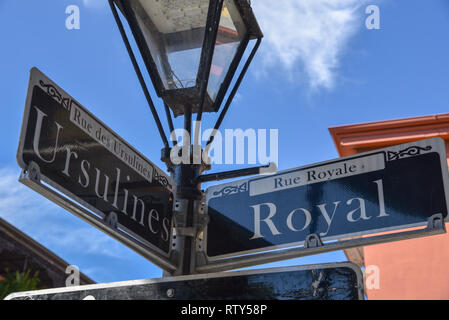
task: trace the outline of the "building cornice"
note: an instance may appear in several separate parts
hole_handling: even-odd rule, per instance
[[[435,115],[399,119],[373,122],[330,127],[329,130],[338,152],[341,157],[349,156],[358,153],[419,140],[437,137],[443,138],[446,142],[446,147],[447,157],[449,160],[449,114],[439,114]],[[361,266],[364,266],[364,256],[363,247],[344,250],[349,260]]]

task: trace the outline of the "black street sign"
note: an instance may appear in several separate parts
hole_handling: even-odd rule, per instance
[[[315,245],[327,241],[421,226],[429,226],[423,232],[434,232],[433,222],[439,220],[440,233],[445,231],[442,219],[446,220],[448,211],[448,171],[444,141],[438,137],[365,153],[285,171],[269,176],[262,176],[211,187],[205,192],[210,221],[204,236],[204,250],[209,261],[256,252],[304,245],[309,246],[306,240],[311,234],[315,241]],[[407,233],[405,239],[424,235],[420,233]],[[365,238],[359,240],[358,245],[371,244]],[[393,240],[387,237],[377,239],[377,243]],[[353,247],[355,242],[347,241],[348,247]],[[335,243],[331,244],[336,249],[341,249]]]
[[[146,248],[145,252],[153,253],[157,256],[169,257],[171,244],[172,220],[173,184],[170,177],[111,130],[37,69],[32,68],[17,158],[18,163],[24,170],[23,176],[34,174],[34,179],[20,179],[26,184],[76,214],[125,243],[136,249],[135,243]],[[46,187],[40,182],[44,182],[59,192],[59,197],[50,189]]]
[[[10,300],[190,300],[324,300],[364,300],[363,287],[363,278],[360,268],[352,263],[345,262],[304,266],[266,269],[176,277],[157,279],[128,281],[124,282],[52,289],[11,294],[5,299]],[[181,308],[178,315],[199,315],[198,308],[186,303],[186,309]],[[223,314],[232,315],[231,308],[214,308],[215,315]]]

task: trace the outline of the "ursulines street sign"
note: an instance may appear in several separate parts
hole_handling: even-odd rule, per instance
[[[209,260],[217,259],[261,251],[304,245],[308,235],[314,235],[322,241],[332,240],[426,225],[434,218],[446,219],[448,212],[448,171],[444,141],[439,137],[387,148],[280,172],[270,176],[260,176],[253,178],[210,187],[206,192],[207,209],[210,219],[204,238],[204,250]],[[407,234],[408,238],[415,235]]]
[[[11,294],[5,299],[10,300],[87,300],[217,300],[359,300],[363,300],[363,278],[360,268],[352,263],[335,263],[287,267],[198,275],[182,276],[158,279],[138,280],[114,283],[90,285],[23,292]],[[186,310],[178,310],[178,316],[185,314],[199,315],[196,304],[186,304]],[[231,309],[223,308],[214,308],[214,315],[223,314],[232,315]],[[248,310],[249,313],[256,310]]]
[[[32,68],[17,157],[18,163],[24,170],[21,181],[89,222],[136,249],[135,243],[145,248],[144,252],[164,257],[169,257],[171,244],[172,222],[173,182],[162,170],[126,142],[88,111],[79,103],[37,69]],[[56,196],[55,192],[44,186],[42,181],[60,192],[60,196]],[[35,179],[24,179],[32,173]]]

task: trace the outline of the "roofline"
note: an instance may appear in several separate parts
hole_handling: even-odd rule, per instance
[[[446,142],[446,147],[447,157],[449,160],[449,113],[406,118],[363,123],[330,127],[329,131],[333,139],[336,148],[340,156],[343,157],[370,150],[434,137],[442,137]],[[348,260],[352,261],[360,266],[364,266],[364,254],[363,247],[344,250]]]
[[[27,235],[9,223],[5,219],[0,218],[0,232],[8,236],[16,241],[25,248],[29,250],[51,265],[65,273],[66,269],[69,264],[64,260],[44,246]],[[83,273],[80,272],[80,284],[92,284],[97,283]]]
[[[330,127],[329,131],[340,156],[346,156],[358,153],[360,149],[375,149],[397,144],[405,143],[427,138],[440,137],[449,142],[449,113],[447,114],[440,114],[399,119],[371,122]]]

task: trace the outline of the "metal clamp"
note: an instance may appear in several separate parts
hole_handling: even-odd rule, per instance
[[[181,236],[194,237],[196,236],[196,228],[194,227],[177,227],[176,230],[177,230],[177,234]]]
[[[439,213],[434,215],[433,214],[430,218],[429,216],[428,222],[427,229],[433,230],[434,229],[443,229],[446,231],[443,214]]]
[[[198,251],[196,254],[196,265],[197,267],[204,266],[208,264],[208,260],[206,255],[204,251]]]
[[[317,234],[311,234],[307,236],[305,240],[305,248],[317,248],[323,246],[323,243],[319,235]]]
[[[173,206],[174,220],[174,225],[176,232],[177,236],[186,236],[193,237],[196,235],[196,231],[194,227],[187,227],[187,214],[189,199],[175,199]]]
[[[207,213],[206,206],[204,200],[204,192],[201,200],[198,200],[194,201],[194,211],[196,219],[195,224],[196,230],[197,228],[197,233],[199,233],[203,231],[210,221],[209,216]]]
[[[31,161],[26,169],[23,169],[20,176],[19,180],[24,180],[28,179],[34,182],[39,183],[40,183],[41,179],[40,168],[38,164],[32,161]]]
[[[169,260],[173,263],[177,265],[178,265],[180,257],[180,254],[178,250],[172,250],[170,253]]]
[[[118,227],[118,218],[116,213],[112,211],[105,215],[105,217],[103,219],[106,224],[113,229],[117,229]]]
[[[174,224],[175,228],[181,228],[186,226],[187,222],[187,221],[188,199],[175,199],[174,203],[173,204]]]
[[[205,205],[203,199],[194,201],[194,226],[190,227],[187,227],[187,221],[188,199],[176,199],[173,206],[174,218],[174,224],[176,231],[177,235],[182,236],[196,237],[198,233],[204,230],[207,225],[209,221],[209,217],[205,211]]]

